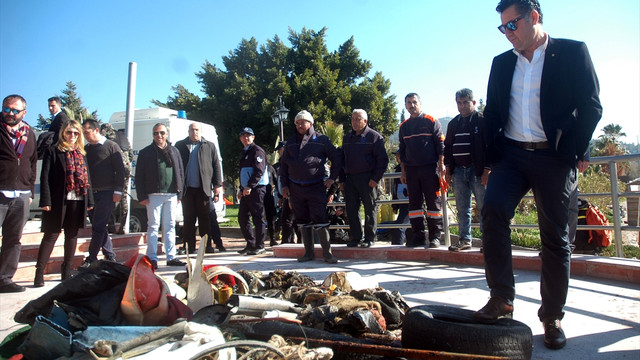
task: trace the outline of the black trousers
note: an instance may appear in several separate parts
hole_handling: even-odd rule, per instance
[[[190,251],[195,250],[196,225],[195,224],[197,219],[200,230],[200,234],[210,234],[209,203],[210,199],[201,188],[197,188],[187,187],[181,201],[183,209],[184,224],[183,227],[183,236],[185,243]]]
[[[577,185],[577,171],[575,165],[560,157],[553,150],[541,150],[529,151],[507,145],[499,163],[492,167],[482,210],[483,232],[483,244],[486,278],[492,296],[498,296],[511,301],[515,298],[515,284],[513,271],[510,232],[510,222],[521,199],[529,190],[533,190],[538,216],[538,220],[542,245],[541,257],[542,263],[540,288],[542,303],[537,314],[541,321],[553,318],[562,318],[564,314],[562,310],[567,298],[570,268],[569,225],[571,197]]]
[[[264,248],[265,232],[264,206],[265,186],[257,186],[251,190],[250,195],[241,197],[238,214],[238,218],[240,229],[247,243],[247,249],[260,249]],[[254,223],[252,228],[250,220]]]

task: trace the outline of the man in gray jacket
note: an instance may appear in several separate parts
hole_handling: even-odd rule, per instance
[[[179,150],[184,168],[185,180],[185,192],[182,198],[182,204],[184,220],[183,235],[188,252],[193,254],[196,250],[195,243],[196,228],[195,224],[197,217],[201,235],[207,234],[211,237],[209,214],[210,201],[218,201],[222,186],[222,172],[218,152],[214,143],[208,141],[201,136],[202,128],[197,122],[189,125],[189,136],[177,142],[175,147]],[[219,232],[217,238],[213,239],[219,251],[223,251],[224,247]],[[212,239],[209,238],[206,245],[206,253],[213,253]]]

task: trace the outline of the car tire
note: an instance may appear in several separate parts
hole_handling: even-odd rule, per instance
[[[147,232],[147,214],[145,209],[132,209],[130,216],[130,233],[139,232]]]
[[[511,319],[501,319],[493,324],[483,324],[476,322],[473,318],[474,311],[447,306],[437,305],[425,305],[412,308],[404,315],[402,330],[402,344],[404,348],[408,348],[480,355],[500,356],[512,359],[531,359],[533,346],[533,337],[531,329],[524,323]]]

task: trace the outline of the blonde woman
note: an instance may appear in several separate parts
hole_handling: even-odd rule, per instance
[[[64,260],[61,266],[61,276],[63,280],[69,277],[73,259],[76,250],[78,229],[84,228],[87,212],[93,205],[93,199],[90,187],[88,170],[86,164],[82,126],[76,120],[70,120],[62,125],[57,143],[50,147],[44,155],[41,176],[41,185],[40,206],[43,210],[42,221],[42,232],[44,233],[38,253],[34,283],[35,288],[44,286],[44,271],[53,249],[62,229],[65,233],[64,254]]]

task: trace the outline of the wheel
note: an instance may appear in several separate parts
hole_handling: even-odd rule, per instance
[[[147,228],[147,214],[145,209],[132,209],[130,217],[130,232],[146,232]]]
[[[474,311],[441,305],[425,305],[412,308],[404,315],[402,330],[402,345],[406,348],[441,351],[481,355],[501,356],[511,359],[531,359],[533,346],[533,338],[531,329],[523,323],[512,319],[501,319],[493,324],[482,324],[474,321],[473,316]]]

